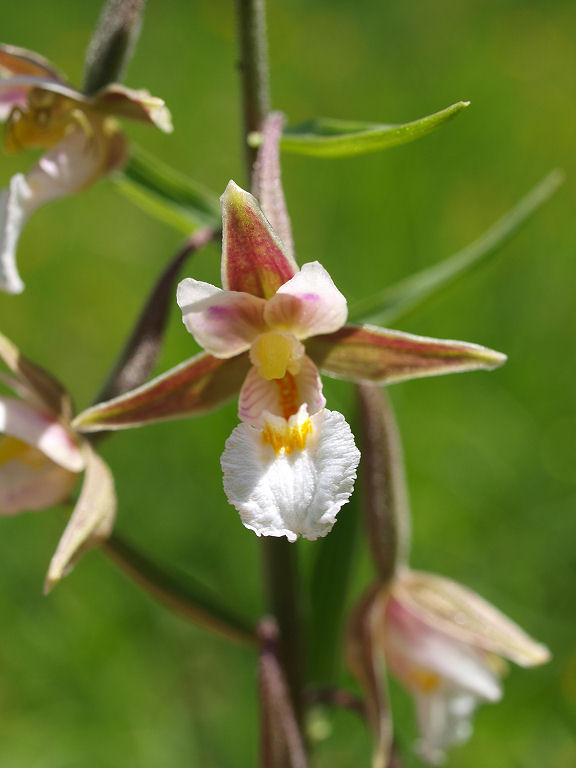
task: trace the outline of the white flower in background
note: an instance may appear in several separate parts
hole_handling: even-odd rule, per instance
[[[74,565],[81,554],[88,548],[96,545],[109,536],[115,519],[116,501],[113,477],[107,465],[94,451],[86,438],[76,432],[71,425],[72,409],[69,395],[55,378],[23,356],[13,343],[0,333],[0,358],[10,373],[0,372],[0,382],[17,397],[0,395],[0,516],[13,516],[21,512],[43,510],[71,499],[71,493],[82,478],[82,486],[69,521],[50,564],[44,590],[49,591]]]
[[[16,266],[16,253],[19,236],[30,214],[45,203],[58,198],[80,192],[108,173],[123,166],[127,159],[127,141],[116,119],[122,117],[154,125],[164,131],[172,131],[170,115],[163,101],[153,97],[146,91],[129,89],[117,84],[109,84],[90,97],[75,89],[48,61],[33,52],[7,45],[0,45],[0,120],[5,121],[4,151],[14,153],[26,148],[40,148],[48,150],[27,174],[16,174],[0,195],[0,289],[9,293],[20,293],[25,288]]]
[[[444,762],[446,750],[467,740],[472,735],[472,717],[477,706],[484,702],[496,702],[503,696],[501,677],[507,667],[505,658],[525,668],[545,663],[550,657],[548,649],[530,638],[522,629],[474,592],[448,579],[428,573],[406,570],[396,578],[384,607],[383,648],[389,670],[414,697],[420,736],[417,750],[428,763],[435,765]]]

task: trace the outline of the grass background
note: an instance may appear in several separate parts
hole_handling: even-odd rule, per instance
[[[576,705],[576,650],[574,642],[574,502],[576,498],[576,409],[574,403],[575,247],[574,222],[575,48],[576,9],[568,0],[467,0],[378,1],[271,0],[269,12],[273,104],[295,123],[316,115],[387,122],[409,121],[466,98],[473,105],[452,123],[415,144],[360,158],[331,160],[284,157],[285,186],[300,262],[320,259],[351,301],[436,261],[473,240],[554,166],[567,170],[567,184],[497,260],[402,322],[402,330],[481,343],[509,353],[509,363],[498,371],[405,383],[391,389],[404,440],[414,517],[413,566],[451,576],[482,593],[553,650],[553,663],[536,671],[510,670],[503,702],[479,710],[473,740],[452,752],[448,766],[572,767],[576,762],[570,717]],[[0,649],[0,768],[235,767],[257,763],[257,710],[254,656],[164,612],[117,573],[99,553],[91,553],[48,599],[41,597],[42,578],[64,522],[61,510],[2,520],[0,615],[3,627]],[[180,236],[133,206],[106,180],[79,197],[52,204],[33,216],[22,237],[18,259],[28,290],[21,296],[0,298],[0,327],[33,359],[60,375],[81,407],[88,405],[120,347],[156,274],[180,243]],[[196,574],[248,615],[258,615],[263,604],[258,539],[241,527],[221,488],[218,457],[236,419],[233,404],[215,415],[120,434],[102,448],[116,475],[120,505],[118,529],[162,559]],[[230,177],[242,182],[233,3],[225,0],[150,0],[142,38],[126,82],[164,97],[174,113],[175,133],[167,137],[141,126],[127,126],[127,132],[149,150],[220,193]],[[3,9],[4,41],[42,52],[79,84],[84,51],[100,2],[30,0]],[[335,768],[368,764],[369,736],[350,713],[335,714],[314,766]],[[158,372],[192,355],[196,349],[174,308]],[[408,745],[414,733],[410,701],[393,688],[397,727],[409,767],[418,765]],[[185,273],[217,283],[220,253],[213,247],[197,256]],[[353,417],[354,401],[346,384],[327,383],[329,405]],[[0,184],[33,161],[33,155],[1,159]],[[364,551],[355,561],[354,594],[370,581],[370,567]],[[315,556],[314,544],[299,546],[305,566]]]

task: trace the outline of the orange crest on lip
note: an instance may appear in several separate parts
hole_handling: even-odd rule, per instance
[[[286,421],[282,424],[272,424],[267,421],[262,432],[262,442],[265,444],[270,444],[277,455],[283,452],[287,454],[292,453],[295,449],[302,450],[305,448],[308,436],[312,433],[312,424],[310,418],[306,418],[304,421],[291,424]]]

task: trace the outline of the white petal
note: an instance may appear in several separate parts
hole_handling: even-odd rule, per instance
[[[251,368],[240,391],[238,415],[240,420],[259,426],[263,424],[263,415],[266,411],[277,416],[286,417],[297,411],[302,404],[307,404],[308,413],[312,415],[324,408],[326,401],[322,393],[322,383],[318,370],[313,362],[308,357],[304,356],[301,361],[300,371],[296,375],[288,374],[282,379],[267,380],[261,376],[255,367]]]
[[[177,295],[177,302],[183,313],[183,322],[188,330],[205,350],[216,357],[223,358],[232,357],[248,349],[252,340],[265,329],[263,320],[264,300],[246,293],[222,290],[211,284],[188,278],[178,284]]]
[[[6,292],[14,294],[21,293],[24,289],[24,285],[19,275],[16,264],[16,250],[20,234],[27,218],[27,214],[24,208],[25,200],[29,193],[28,187],[25,178],[21,173],[12,177],[8,188],[4,189],[0,196],[0,289]]]
[[[468,692],[483,700],[496,701],[501,698],[501,688],[499,679],[490,662],[490,655],[470,645],[453,638],[420,620],[404,609],[400,603],[392,597],[387,603],[386,612],[386,632],[385,636],[386,650],[391,670],[410,689],[416,693],[420,688],[431,690],[437,685],[432,680],[442,681],[461,691]]]
[[[334,525],[338,511],[348,500],[353,490],[360,454],[355,445],[350,428],[341,413],[323,410],[310,417],[311,432],[308,436],[303,449],[295,448],[289,453],[282,448],[277,454],[272,446],[263,440],[263,430],[244,422],[235,428],[227,442],[221,461],[224,477],[224,488],[230,503],[239,511],[243,524],[258,535],[285,536],[291,541],[295,541],[298,535],[313,540],[326,535]],[[288,421],[269,415],[266,421],[273,428],[295,428],[307,421],[306,405]]]
[[[12,437],[0,437],[0,515],[5,516],[14,515],[22,511],[29,511],[49,508],[62,501],[69,495],[78,479],[78,474],[69,471],[54,463],[38,450]]]
[[[69,471],[78,472],[84,468],[84,459],[81,451],[65,428],[49,415],[22,401],[12,398],[1,396],[0,401],[0,432],[10,435],[36,448],[53,461]]]
[[[327,271],[317,261],[303,265],[300,271],[280,287],[275,295],[268,301],[265,312],[265,319],[271,328],[290,331],[300,338],[330,333],[339,329],[345,324],[347,317],[347,303],[345,298],[336,287]]]
[[[97,179],[103,172],[103,164],[105,160],[99,152],[96,142],[90,142],[83,131],[79,128],[70,132],[63,141],[41,157],[39,161],[26,176],[19,174],[12,177],[8,188],[3,191],[0,197],[0,289],[10,293],[20,293],[25,288],[16,268],[16,251],[19,237],[29,215],[46,202],[78,192]]]
[[[27,212],[31,212],[48,201],[76,193],[87,187],[104,173],[107,160],[108,144],[101,135],[98,141],[91,141],[79,126],[68,133],[62,141],[44,154],[27,175],[26,179],[29,189],[29,195],[25,205]]]
[[[423,759],[433,765],[440,765],[445,760],[445,750],[468,740],[472,733],[472,725],[471,720],[478,702],[477,698],[472,694],[447,687],[430,694],[423,694],[416,697],[416,708],[420,734],[417,749]]]

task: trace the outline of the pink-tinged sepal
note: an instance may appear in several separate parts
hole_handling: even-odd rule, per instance
[[[89,102],[94,109],[103,111],[113,116],[141,122],[155,127],[166,133],[171,133],[173,129],[171,114],[164,101],[157,97],[152,96],[147,90],[141,89],[137,90],[131,89],[119,84],[110,84],[95,94]]]
[[[106,463],[85,443],[84,449],[86,468],[84,482],[77,503],[50,564],[43,591],[47,594],[62,577],[68,574],[84,551],[99,544],[110,535],[115,519],[117,503],[113,477]]]
[[[437,630],[443,632],[457,640],[507,659],[523,667],[531,667],[550,661],[549,649],[534,640],[521,628],[475,592],[445,577],[423,572],[407,570],[396,584],[395,593],[397,599],[407,611]]]
[[[248,355],[244,354],[228,360],[218,359],[210,355],[202,353],[139,387],[118,397],[90,408],[78,415],[73,423],[74,428],[82,432],[123,429],[182,417],[199,415],[216,409],[238,393],[250,366]]]
[[[254,168],[253,183],[253,194],[260,204],[262,210],[284,247],[287,256],[294,261],[294,247],[290,220],[287,209],[282,185],[280,159],[280,144],[284,123],[284,116],[279,112],[273,112],[266,118],[262,130],[262,143],[259,148]]]
[[[312,336],[331,333],[341,328],[347,320],[347,303],[345,298],[336,287],[327,271],[318,262],[306,263],[288,282],[281,286],[273,297],[266,303],[265,316],[266,321],[271,327],[281,330],[288,330],[298,338],[304,339]]]
[[[262,212],[255,198],[231,181],[221,199],[223,222],[222,284],[225,289],[244,292],[266,299],[271,298],[281,286],[293,277],[297,270],[296,266]]]
[[[305,355],[300,362],[300,370],[295,374],[288,373],[281,379],[274,379],[268,380],[262,377],[255,367],[251,368],[240,391],[238,415],[240,420],[255,425],[261,425],[263,421],[263,413],[268,412],[274,415],[286,418],[297,412],[301,404],[306,404],[309,414],[313,415],[323,409],[326,403],[322,390],[322,384],[318,370],[312,361]]]
[[[78,480],[78,474],[68,470],[53,462],[38,449],[11,436],[1,436],[0,441],[0,516],[11,516],[23,512],[47,509],[67,499]]]
[[[187,329],[194,337],[198,344],[215,357],[228,358],[247,350],[256,336],[265,330],[264,314],[265,300],[246,293],[222,290],[208,283],[187,278],[178,284],[177,301],[183,316],[183,321]]]
[[[6,74],[14,76],[30,76],[43,77],[52,80],[62,82],[66,82],[65,76],[56,69],[53,64],[43,57],[35,52],[15,46],[6,44],[0,44],[0,75]]]
[[[32,404],[36,403],[39,407],[66,421],[71,418],[72,408],[70,396],[58,380],[42,368],[29,360],[19,350],[7,337],[0,333],[0,358],[11,372],[18,378],[15,390],[17,394],[24,394],[25,399]]]
[[[307,343],[307,353],[324,373],[347,380],[380,383],[388,383],[430,376],[482,369],[493,369],[506,362],[506,355],[478,345],[457,341],[435,339],[369,326],[348,325],[334,333],[310,339]]]

